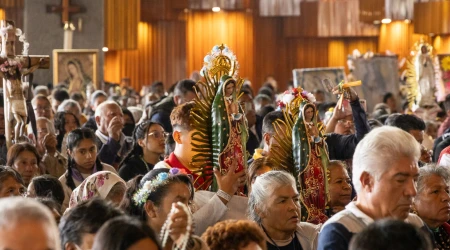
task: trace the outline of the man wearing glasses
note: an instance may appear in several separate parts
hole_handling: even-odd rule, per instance
[[[53,113],[50,102],[46,96],[39,94],[32,99],[32,104],[34,112],[36,118],[40,117],[44,117],[50,120],[51,121],[53,121]]]

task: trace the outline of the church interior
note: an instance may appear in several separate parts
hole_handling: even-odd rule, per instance
[[[0,250],[266,250],[450,250],[450,0],[0,0],[0,147]]]
[[[2,0],[0,4],[2,18],[15,21],[18,27],[23,29],[31,43],[30,52],[34,54],[50,55],[53,49],[63,49],[64,23],[68,21],[74,24],[72,49],[99,49],[99,84],[103,81],[117,83],[124,77],[130,78],[132,87],[137,90],[158,80],[163,82],[167,88],[180,79],[187,77],[193,72],[201,69],[204,55],[216,44],[224,43],[235,51],[240,63],[240,76],[250,80],[256,89],[262,86],[266,77],[272,75],[278,82],[280,89],[286,89],[289,81],[293,80],[292,69],[326,67],[343,67],[348,75],[347,57],[355,48],[363,54],[369,51],[377,55],[396,54],[399,60],[410,57],[410,51],[414,44],[422,38],[433,46],[435,55],[450,53],[449,24],[448,1],[378,0],[295,0],[274,1],[268,0],[215,0],[132,0],[128,1],[114,0],[91,1],[87,0],[68,1],[68,13],[63,15],[64,1]],[[40,80],[37,76],[36,81],[43,85],[53,81],[49,70]],[[47,11],[49,4],[58,7],[55,11]],[[219,7],[221,11],[213,12],[211,7]]]

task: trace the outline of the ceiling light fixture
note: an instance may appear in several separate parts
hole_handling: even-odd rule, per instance
[[[387,24],[391,23],[392,20],[388,18],[384,18],[386,19],[382,19],[381,21],[383,24]]]
[[[214,12],[220,12],[221,10],[221,8],[219,7],[213,7],[212,10]]]

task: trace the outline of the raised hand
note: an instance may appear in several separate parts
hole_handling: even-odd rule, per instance
[[[357,100],[358,96],[356,92],[353,88],[348,88],[344,89],[344,92],[348,91],[350,97],[349,99],[350,101],[354,101]],[[338,85],[333,88],[333,94],[343,94],[345,93],[340,93],[339,86],[340,85]]]
[[[246,180],[246,173],[245,171],[241,171],[237,173],[235,172],[238,167],[238,164],[231,164],[233,165],[229,168],[227,173],[223,175],[220,173],[219,169],[214,168],[214,174],[216,178],[218,185],[219,189],[225,192],[230,195],[234,195],[237,191],[239,187],[245,184]]]
[[[112,118],[108,126],[107,130],[109,137],[115,139],[113,140],[119,141],[121,136],[124,125],[122,117],[118,116]]]
[[[50,133],[46,135],[45,135],[42,141],[42,144],[45,148],[46,152],[50,155],[54,155],[56,151],[57,141],[56,137],[54,134],[50,134]]]
[[[173,242],[177,242],[182,235],[187,234],[185,233],[191,234],[191,231],[187,232],[188,220],[188,215],[185,210],[181,207],[181,205],[177,203],[173,203],[172,205],[172,209],[173,213],[170,213],[168,217],[172,222],[169,229],[170,232],[169,235]]]
[[[346,112],[345,114],[344,108],[342,105],[340,109],[338,106],[340,105],[336,105],[336,107],[334,109],[332,119],[339,120],[344,119],[346,116]]]

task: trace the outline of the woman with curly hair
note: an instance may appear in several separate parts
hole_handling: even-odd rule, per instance
[[[203,242],[204,240],[211,250],[243,250],[252,249],[267,250],[264,234],[260,227],[254,222],[246,220],[227,220],[218,223],[213,226],[208,228],[202,236]]]

